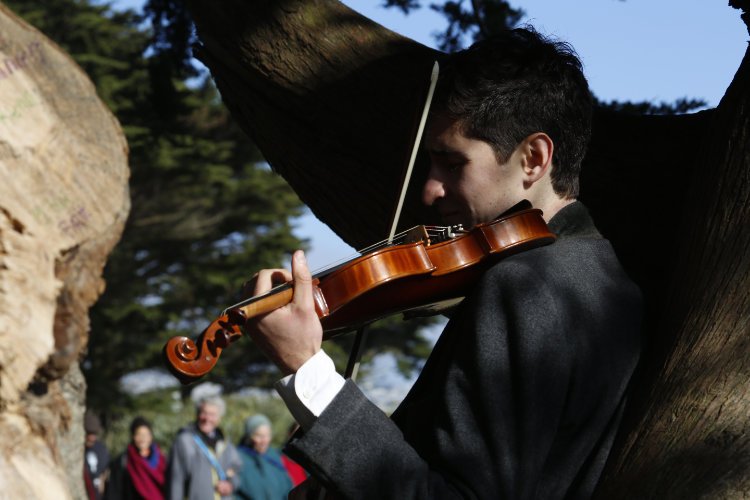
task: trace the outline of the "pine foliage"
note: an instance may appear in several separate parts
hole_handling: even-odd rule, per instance
[[[107,5],[98,5],[86,0],[25,0],[7,2],[8,6],[61,46],[89,74],[100,96],[121,122],[130,147],[132,209],[121,241],[110,257],[105,271],[106,291],[91,311],[91,330],[88,354],[83,365],[89,388],[89,405],[100,408],[126,403],[125,395],[119,393],[116,382],[123,374],[146,367],[162,366],[161,349],[168,338],[180,334],[194,338],[219,311],[236,301],[239,286],[259,268],[280,267],[289,251],[306,245],[292,234],[292,219],[302,214],[303,206],[287,184],[264,164],[259,153],[232,121],[209,79],[186,84],[189,73],[177,62],[159,53],[147,58],[152,34],[135,12],[115,12]],[[259,355],[244,356],[243,365],[260,359]],[[218,370],[216,381],[232,373]]]

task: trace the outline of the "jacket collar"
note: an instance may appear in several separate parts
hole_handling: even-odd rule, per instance
[[[587,208],[580,201],[576,201],[563,208],[554,215],[548,224],[549,229],[560,238],[576,237],[581,238],[596,238],[601,240],[602,236],[596,228]]]

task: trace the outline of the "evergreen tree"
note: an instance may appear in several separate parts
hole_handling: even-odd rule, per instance
[[[479,2],[466,2],[462,0],[450,0],[439,3],[430,3],[429,8],[443,15],[447,24],[445,30],[436,35],[437,46],[440,50],[451,52],[461,49],[465,44],[467,38],[476,41],[487,37],[499,31],[515,27],[525,14],[524,10],[511,7],[509,3],[503,0],[487,0]],[[406,14],[423,7],[417,0],[386,0],[383,7],[390,8],[397,8]]]
[[[236,301],[239,286],[258,268],[281,266],[288,251],[305,245],[292,234],[291,218],[302,214],[303,205],[283,180],[265,166],[259,153],[233,123],[207,77],[199,85],[187,86],[184,79],[191,74],[165,54],[145,57],[152,36],[134,12],[115,12],[107,5],[97,5],[87,0],[7,1],[9,7],[28,20],[69,53],[91,77],[98,92],[122,124],[130,149],[132,209],[121,241],[115,249],[105,269],[106,291],[91,311],[91,333],[88,353],[83,365],[89,388],[89,404],[103,409],[119,402],[116,381],[125,373],[145,367],[162,366],[161,349],[168,338],[179,334],[194,337],[220,310]],[[245,366],[261,357],[247,354],[249,349],[234,349]]]

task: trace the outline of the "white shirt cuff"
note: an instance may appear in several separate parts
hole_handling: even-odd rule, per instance
[[[287,376],[276,382],[275,388],[287,406],[291,414],[303,429],[307,430],[313,425],[316,419],[327,407],[344,386],[345,381],[343,377],[336,372],[334,364],[330,357],[321,349],[301,366],[296,373]]]

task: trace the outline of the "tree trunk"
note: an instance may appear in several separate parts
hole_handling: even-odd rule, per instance
[[[650,316],[647,332],[651,341],[636,384],[626,426],[621,433],[618,453],[610,459],[606,478],[600,489],[601,498],[747,498],[750,494],[750,293],[750,52],[746,52],[741,65],[725,95],[695,142],[680,141],[695,157],[696,168],[687,178],[685,201],[669,208],[676,228],[672,270],[664,287],[657,291],[664,296]],[[674,172],[682,167],[678,162],[667,167]],[[747,12],[750,3],[746,2],[743,8]],[[750,20],[747,13],[743,17],[746,23]]]
[[[750,154],[748,144],[750,58],[747,54],[730,88],[718,109],[684,116],[629,116],[597,110],[592,141],[581,176],[581,198],[590,208],[598,226],[611,241],[626,268],[643,289],[648,303],[643,360],[632,390],[630,410],[601,486],[601,498],[651,498],[740,497],[750,495],[749,401],[743,397],[750,389],[749,293],[750,239]],[[420,110],[430,68],[440,54],[382,28],[333,0],[192,0],[191,8],[202,44],[199,55],[210,69],[226,103],[236,119],[258,145],[273,168],[285,178],[315,214],[355,248],[384,238],[413,136],[414,118]],[[431,221],[434,214],[420,207],[417,189],[410,189],[402,227]],[[425,161],[421,158],[413,186],[425,175]],[[732,4],[747,11],[747,0]]]
[[[77,365],[88,340],[88,309],[103,290],[101,275],[106,257],[120,236],[129,207],[127,147],[118,123],[97,97],[93,85],[71,59],[45,37],[0,4],[0,196],[0,336],[3,342],[0,358],[0,489],[7,498],[83,498],[83,422],[85,382]]]

